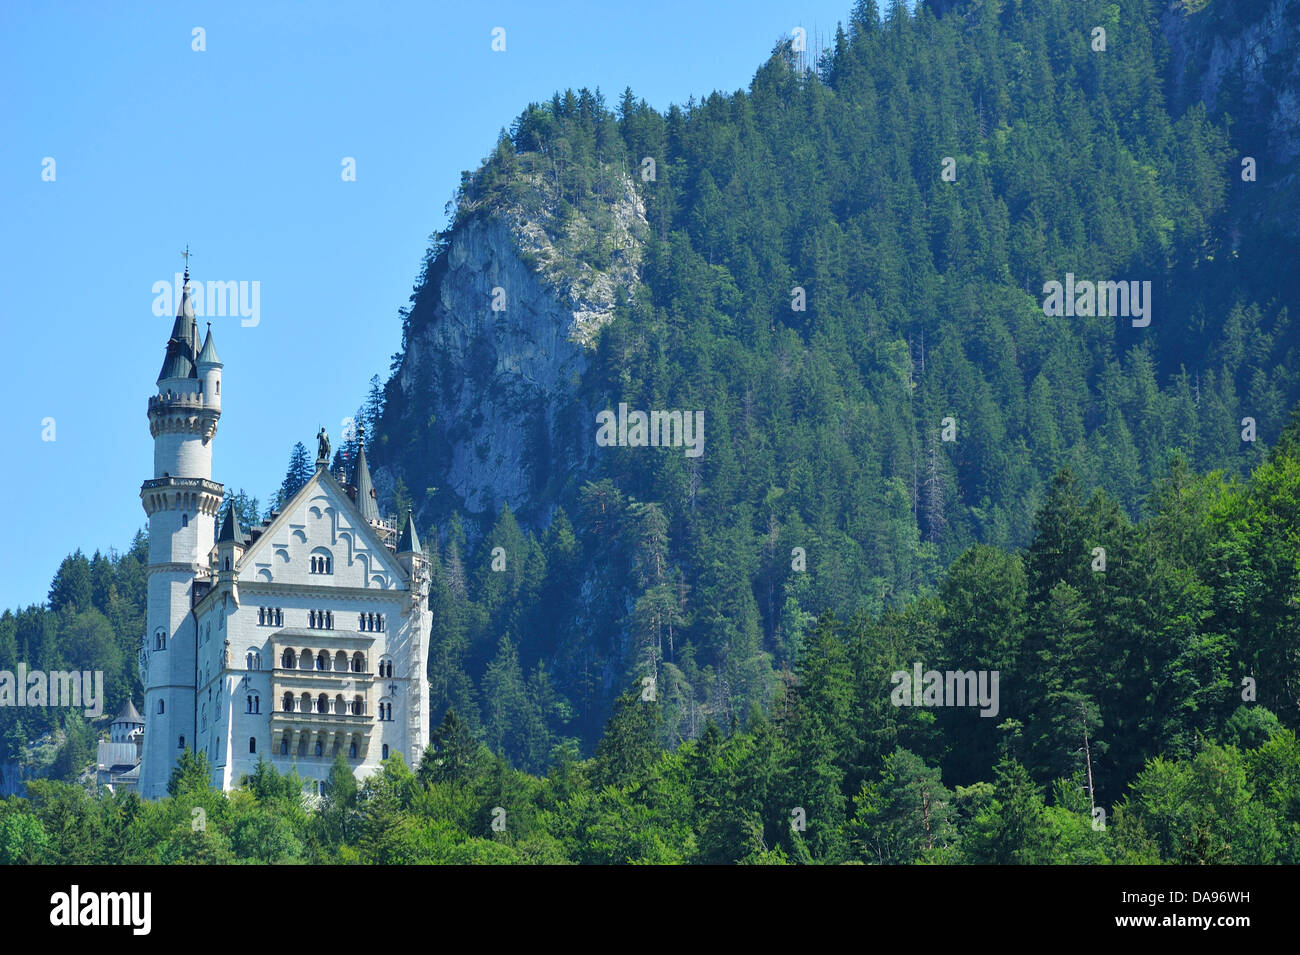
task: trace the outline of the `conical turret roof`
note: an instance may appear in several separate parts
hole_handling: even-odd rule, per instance
[[[113,724],[144,724],[144,720],[135,707],[132,700],[128,698],[120,714],[113,720]]]
[[[196,361],[197,365],[210,365],[221,366],[222,364],[216,352],[213,337],[211,330],[210,323],[208,323],[207,334],[201,349],[198,354]]]
[[[365,455],[365,429],[362,425],[358,430],[358,443],[359,447],[353,480],[356,496],[355,502],[363,517],[369,522],[378,522],[380,518],[375,491]]]
[[[421,548],[415,526],[412,512],[408,510],[407,520],[400,537],[396,549],[397,554],[419,552]]]
[[[244,541],[244,536],[233,506],[228,509],[217,539],[217,543],[232,542],[243,545]]]
[[[197,328],[189,298],[189,275],[187,267],[184,276],[182,295],[171,335],[168,341],[164,363],[157,381],[174,378],[197,378],[194,362],[197,355]]]

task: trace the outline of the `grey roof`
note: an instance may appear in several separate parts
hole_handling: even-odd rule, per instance
[[[192,309],[186,310],[189,297],[189,277],[187,269],[184,279],[184,285],[181,302],[178,308],[172,332],[167,344],[166,356],[158,378],[158,382],[171,378],[196,378],[197,374],[194,365],[198,347],[197,338],[197,325],[192,313]]]
[[[133,767],[139,763],[139,750],[134,742],[123,743],[99,742],[97,752],[97,769],[102,770],[107,770],[118,767]]]
[[[399,539],[396,549],[396,553],[414,553],[421,550],[413,518],[412,512],[408,509],[407,521]]]
[[[217,543],[232,542],[243,545],[244,537],[235,510],[232,505],[228,510],[217,538]]]
[[[129,697],[120,714],[113,720],[113,724],[117,724],[126,723],[143,725],[145,721],[134,706],[133,702]]]
[[[376,494],[366,460],[364,438],[364,427],[359,432],[359,448],[353,481],[356,491],[355,502],[363,517],[369,522],[376,522],[380,520],[377,504]]]
[[[160,382],[166,379],[196,377],[194,365],[185,351],[183,343],[178,343],[174,338],[168,342],[165,359],[157,380]]]
[[[208,322],[207,334],[201,349],[197,355],[196,363],[200,365],[214,365],[219,367],[223,365],[216,352],[210,325]]]

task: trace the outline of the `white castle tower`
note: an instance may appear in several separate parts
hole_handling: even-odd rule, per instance
[[[231,790],[264,759],[281,772],[295,771],[317,792],[336,759],[343,758],[359,779],[378,770],[385,759],[399,755],[415,766],[428,742],[429,569],[410,513],[403,522],[381,518],[361,436],[350,484],[330,474],[330,439],[321,428],[316,473],[259,527],[243,528],[232,506],[225,514],[219,534],[214,533],[224,486],[211,480],[211,450],[221,412],[221,366],[210,329],[200,349],[186,271],[183,295],[148,412],[154,444],[154,474],[140,489],[150,534],[147,622],[139,657],[145,704],[139,792],[146,799],[162,798],[176,760],[187,750],[205,755],[214,787]]]
[[[221,413],[221,363],[217,357],[210,329],[200,350],[191,301],[187,263],[182,298],[157,382],[157,393],[148,399],[148,419],[154,443],[154,476],[141,485],[141,501],[149,520],[150,549],[146,627],[139,660],[144,693],[146,729],[140,772],[140,795],[151,800],[166,795],[166,783],[178,749],[194,739],[196,629],[190,611],[195,578],[206,571],[214,539],[215,520],[223,497],[223,486],[211,480],[212,443]]]

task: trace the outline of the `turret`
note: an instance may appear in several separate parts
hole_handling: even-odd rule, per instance
[[[228,509],[216,542],[217,562],[217,570],[219,574],[233,572],[245,548],[244,535],[233,505]]]
[[[163,797],[170,772],[184,745],[193,746],[194,685],[196,633],[190,610],[196,577],[206,576],[215,538],[215,521],[225,492],[222,485],[211,480],[212,443],[221,413],[219,403],[208,402],[207,382],[213,381],[214,399],[221,368],[210,333],[201,351],[198,346],[186,267],[184,288],[155,390],[148,400],[148,420],[154,443],[153,476],[141,485],[141,502],[149,520],[149,553],[146,624],[139,655],[140,674],[144,689],[144,725],[140,785],[141,796],[152,799]]]
[[[129,697],[121,712],[110,725],[110,741],[122,743],[130,742],[132,734],[139,730],[143,730],[144,721],[134,706],[133,702]]]
[[[217,354],[211,330],[211,323],[208,323],[206,337],[195,362],[197,375],[201,383],[200,392],[206,405],[219,413],[221,406],[221,370],[223,365]]]
[[[428,570],[415,526],[412,512],[408,509],[407,516],[395,548],[397,558],[412,579],[412,591],[417,594],[423,586],[423,592],[427,596]]]

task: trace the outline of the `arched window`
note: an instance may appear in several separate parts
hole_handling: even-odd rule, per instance
[[[318,739],[315,744],[314,751],[314,755],[318,757],[323,756],[323,743]]]
[[[318,652],[315,663],[316,670],[321,671],[325,671],[329,670],[329,656],[326,651],[323,650]]]
[[[305,713],[310,713],[312,710],[312,701],[309,693],[304,692],[301,696],[300,703],[301,711]]]
[[[279,609],[275,609],[275,626],[282,626],[282,611]]]
[[[359,625],[358,629],[362,631],[366,631],[366,614],[362,613],[359,616]]]
[[[256,737],[249,737],[249,753],[256,754]]]
[[[309,628],[316,628],[316,623],[315,619],[316,615],[314,610],[309,611]]]
[[[185,736],[181,735],[178,740],[178,749],[185,749]]]
[[[354,740],[353,742],[350,743],[349,752],[349,758],[356,758],[357,754],[357,746]]]
[[[353,715],[365,715],[364,700],[362,696],[358,695],[354,697],[353,706]]]
[[[347,714],[347,707],[345,699],[341,694],[336,696],[334,703],[334,713],[341,715]]]
[[[165,706],[164,700],[159,699],[157,705],[157,713],[160,715],[164,714]]]
[[[226,555],[224,559],[224,570],[230,571],[231,567],[231,561],[230,556]]]
[[[364,657],[359,651],[354,653],[352,660],[352,672],[360,673],[363,672],[364,662]]]
[[[389,756],[389,744],[383,744],[382,749],[382,758],[386,760]]]
[[[259,607],[258,618],[258,625],[265,625],[266,621],[266,609]]]
[[[329,712],[329,701],[328,697],[325,693],[321,693],[316,702],[316,711],[319,713],[324,714]]]
[[[285,692],[282,703],[284,712],[292,712],[294,708],[294,698],[291,692]]]
[[[280,751],[280,755],[288,755],[288,741],[287,737],[281,739]]]
[[[251,695],[247,697],[247,713],[256,714],[260,713],[260,698],[256,695]]]
[[[344,651],[340,650],[336,652],[334,662],[334,670],[340,672],[346,672],[348,669],[347,657]]]
[[[182,515],[182,527],[188,527],[188,514],[184,513]]]
[[[291,669],[296,668],[296,656],[293,649],[285,649],[282,654],[281,664],[282,668]]]
[[[217,379],[215,383],[216,390],[216,394],[219,395],[220,393],[220,386],[221,384],[220,379]]]
[[[155,650],[166,650],[166,632],[160,628],[155,632]]]
[[[377,617],[377,625],[376,629],[379,631],[383,631],[385,628],[384,614],[378,614]]]

